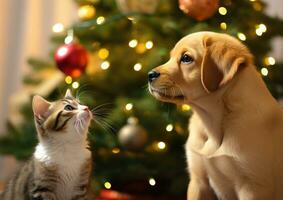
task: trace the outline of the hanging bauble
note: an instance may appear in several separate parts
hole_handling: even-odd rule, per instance
[[[138,123],[138,119],[133,117],[130,117],[128,120],[128,124],[121,128],[121,129],[118,134],[118,138],[121,145],[126,149],[132,150],[136,150],[140,149],[144,146],[147,141],[147,133],[145,129],[140,125]]]
[[[219,0],[179,0],[179,8],[185,13],[195,19],[199,21],[202,21],[211,17],[216,11],[219,5]]]
[[[150,14],[154,13],[156,9],[159,2],[159,0],[116,0],[117,5],[120,11],[125,14],[133,12],[139,12],[143,13]]]
[[[78,15],[81,20],[89,20],[93,18],[94,18],[96,11],[95,7],[91,5],[82,5],[78,10]]]
[[[86,67],[88,63],[88,54],[85,48],[79,44],[75,43],[69,43],[71,44],[66,44],[59,47],[56,51],[54,57],[56,63],[58,68],[66,75],[68,75],[74,77],[78,77],[83,73],[85,72]]]

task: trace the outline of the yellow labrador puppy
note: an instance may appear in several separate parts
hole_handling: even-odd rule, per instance
[[[200,32],[186,36],[179,41],[171,52],[169,61],[149,72],[149,87],[153,96],[159,100],[178,104],[187,103],[191,105],[194,113],[190,121],[189,130],[189,136],[186,146],[186,151],[189,171],[191,179],[188,190],[188,200],[210,200],[214,199],[229,200],[283,200],[283,112],[266,87],[261,77],[256,70],[249,50],[236,39],[228,35],[210,32]]]

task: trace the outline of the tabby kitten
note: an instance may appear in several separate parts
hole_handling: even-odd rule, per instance
[[[82,200],[86,199],[91,171],[91,153],[89,149],[87,137],[88,130],[92,116],[91,112],[88,107],[80,104],[79,101],[72,97],[70,90],[67,90],[65,98],[54,102],[49,102],[38,96],[34,96],[32,104],[39,142],[33,156],[30,161],[23,166],[17,174],[10,182],[0,199],[5,200]]]

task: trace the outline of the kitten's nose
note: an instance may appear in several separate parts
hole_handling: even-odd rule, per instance
[[[85,115],[87,118],[91,117],[89,118],[93,118],[93,115],[90,110],[86,105],[83,109],[84,112],[81,114]]]
[[[148,74],[148,78],[149,82],[153,82],[152,81],[160,76],[160,73],[155,71],[150,71]]]

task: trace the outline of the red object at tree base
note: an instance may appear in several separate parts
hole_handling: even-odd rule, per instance
[[[58,68],[66,75],[67,75],[71,76],[75,78],[81,76],[81,74],[85,72],[88,61],[88,54],[85,48],[79,44],[73,43],[69,43],[71,44],[66,44],[59,47],[56,51],[54,57],[56,63]]]
[[[219,6],[219,0],[179,0],[179,8],[185,13],[195,19],[199,21],[202,21],[209,18],[215,13]]]
[[[99,197],[98,197],[94,200],[184,200],[187,198],[174,198],[153,196],[145,196],[135,195],[123,193],[117,191],[111,190],[102,190],[100,193]]]

